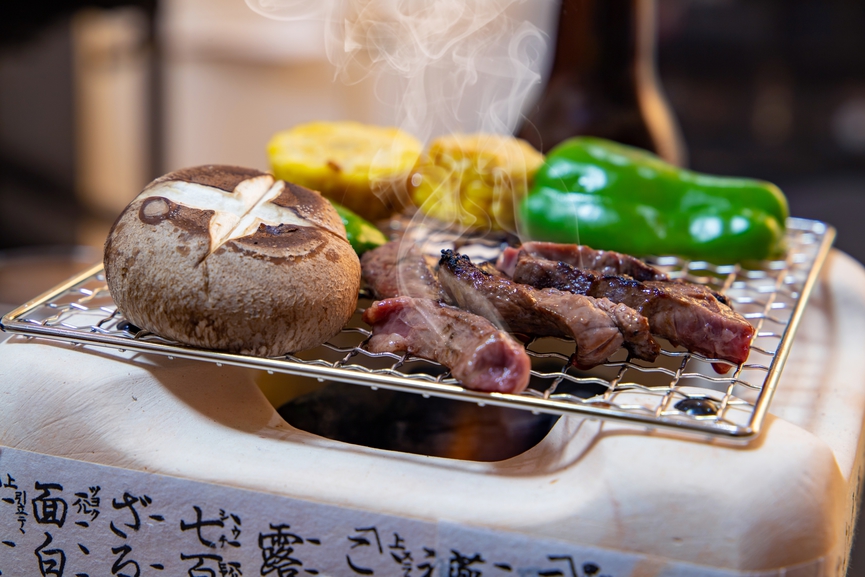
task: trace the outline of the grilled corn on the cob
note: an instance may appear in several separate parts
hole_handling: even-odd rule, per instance
[[[367,219],[374,221],[387,217],[400,207],[400,197],[404,197],[406,181],[422,150],[422,144],[412,136],[396,128],[376,127],[348,121],[338,122],[316,122],[300,125],[274,135],[266,147],[274,176],[316,190]]]
[[[478,229],[515,230],[514,208],[527,193],[536,170],[543,162],[543,156],[526,142],[509,136],[487,134],[455,135],[438,138],[431,143],[427,153],[411,176],[410,189],[413,201],[425,213],[440,220],[465,227]]]

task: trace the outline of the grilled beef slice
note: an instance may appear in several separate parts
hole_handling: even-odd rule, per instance
[[[621,347],[626,336],[642,358],[653,360],[658,353],[658,347],[650,337],[647,324],[640,335],[632,334],[637,321],[635,317],[630,320],[624,336],[613,316],[621,320],[628,315],[624,308],[616,309],[616,305],[609,301],[601,303],[592,298],[552,289],[540,290],[483,272],[473,265],[468,257],[447,250],[442,252],[439,268],[439,279],[443,287],[460,307],[496,322],[503,321],[512,332],[535,336],[572,337],[576,343],[576,363],[583,367],[590,367],[601,363]],[[646,346],[647,341],[655,346]]]
[[[612,251],[596,250],[584,245],[566,244],[547,242],[526,242],[519,248],[506,248],[498,260],[497,267],[509,276],[513,277],[519,253],[524,252],[536,257],[565,263],[580,269],[596,271],[603,275],[625,275],[640,281],[666,281],[670,278],[664,273],[632,256]]]
[[[622,303],[616,303],[606,298],[596,298],[595,302],[597,306],[608,313],[624,337],[624,346],[634,357],[650,361],[654,361],[660,353],[660,346],[652,336],[650,326],[647,318],[632,308]]]
[[[518,393],[525,389],[530,377],[530,360],[523,346],[484,318],[430,299],[399,297],[374,302],[364,313],[363,320],[372,326],[373,332],[366,348],[373,352],[407,352],[413,355],[435,361],[449,368],[453,376],[469,389],[489,392]]]
[[[598,298],[604,297],[632,308],[647,318],[653,333],[668,339],[671,343],[711,358],[721,359],[737,364],[747,361],[754,329],[749,322],[715,297],[713,292],[705,287],[678,281],[640,281],[624,276],[606,275],[574,267],[564,262],[538,258],[522,251],[513,269],[513,280],[539,288],[552,288]]]
[[[565,263],[578,269],[591,271],[601,276],[623,276],[632,278],[638,281],[671,281],[668,275],[633,256],[612,251],[596,250],[584,245],[566,244],[547,242],[526,242],[519,249],[507,247],[498,260],[497,267],[512,278],[520,252],[524,252],[534,257]],[[709,291],[714,298],[724,305],[731,306],[726,297],[703,286],[701,290]]]
[[[407,242],[403,243],[399,240],[394,240],[363,254],[361,260],[363,280],[370,288],[376,298],[381,299],[404,296],[437,300],[447,300],[446,295],[427,264],[425,257],[414,244]]]

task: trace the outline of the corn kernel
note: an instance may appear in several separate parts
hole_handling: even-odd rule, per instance
[[[435,139],[413,173],[409,187],[412,199],[422,212],[450,224],[477,229],[515,230],[514,208],[527,193],[536,170],[543,162],[543,156],[523,140],[501,135],[481,134],[464,135],[456,134]]]

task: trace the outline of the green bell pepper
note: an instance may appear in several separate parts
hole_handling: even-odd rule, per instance
[[[788,212],[786,199],[778,187],[768,182],[706,175],[672,166],[647,151],[592,137],[579,137],[564,142],[550,151],[545,163],[535,175],[533,187],[518,209],[518,231],[524,239],[586,244],[594,248],[612,250],[637,255],[678,255],[720,263],[775,257],[783,250],[784,227]]]
[[[336,210],[342,221],[345,227],[348,241],[359,256],[367,251],[382,245],[388,242],[387,237],[377,228],[369,222],[349,209],[333,201],[330,201]]]

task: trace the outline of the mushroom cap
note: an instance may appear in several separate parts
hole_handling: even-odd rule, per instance
[[[261,356],[275,356],[317,346],[340,331],[355,310],[360,279],[360,262],[347,240],[342,222],[330,203],[316,192],[274,178],[257,170],[211,164],[177,171],[154,180],[120,215],[106,240],[104,261],[107,284],[120,312],[133,324],[161,336],[193,346]]]

